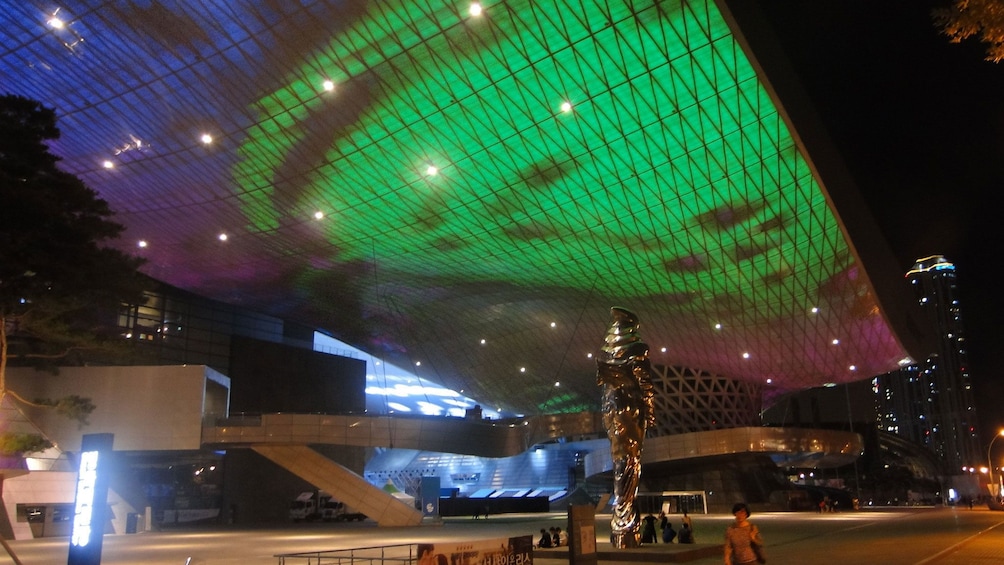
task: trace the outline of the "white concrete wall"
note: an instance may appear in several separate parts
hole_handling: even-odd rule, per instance
[[[57,375],[28,368],[8,368],[7,386],[26,399],[46,398],[55,399],[73,394],[89,398],[97,406],[85,427],[48,409],[28,407],[16,402],[25,418],[20,420],[17,431],[28,432],[32,424],[62,451],[79,452],[83,434],[110,433],[114,435],[113,450],[118,451],[200,450],[203,419],[206,412],[222,417],[228,408],[230,380],[204,365],[181,366],[81,367],[61,368]],[[76,476],[75,471],[35,471],[19,476],[11,476],[3,482],[3,508],[9,517],[16,539],[31,539],[29,523],[16,521],[17,503],[29,504],[74,503]],[[111,528],[114,533],[124,533],[128,513],[138,511],[124,502],[111,485],[108,500],[111,510]],[[19,417],[10,405],[16,403],[8,398],[5,402],[4,418]]]
[[[213,381],[215,389],[223,382],[229,389],[229,379],[207,367],[199,365],[181,366],[81,367],[61,368],[58,375],[26,368],[8,369],[8,386],[26,399],[43,398],[55,399],[73,394],[90,398],[97,408],[89,418],[89,425],[81,427],[75,422],[44,408],[25,408],[24,413],[52,441],[63,451],[79,451],[82,434],[92,433],[114,433],[114,450],[122,451],[198,450],[201,446],[202,419],[206,408],[207,379]],[[213,413],[219,411],[219,400],[211,401]]]
[[[40,471],[4,480],[3,485],[3,506],[9,516],[15,539],[20,540],[33,538],[28,522],[18,522],[16,509],[17,503],[28,504],[43,504],[74,503],[77,473],[71,472]],[[129,513],[138,511],[129,505],[110,488],[107,501],[110,508],[111,531],[105,533],[125,533]]]

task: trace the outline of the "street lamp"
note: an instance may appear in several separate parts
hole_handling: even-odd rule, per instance
[[[994,437],[991,441],[988,447],[988,459],[989,477],[989,481],[991,485],[995,484],[993,477],[993,467],[991,459],[991,453],[992,447],[995,441],[1000,437],[1004,436],[1004,429],[1002,429]],[[991,494],[999,495],[1001,493],[995,493],[991,492]]]

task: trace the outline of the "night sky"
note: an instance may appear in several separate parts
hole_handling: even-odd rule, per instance
[[[919,258],[940,253],[955,264],[984,443],[1004,424],[1004,379],[995,356],[1004,346],[1004,299],[1000,290],[1001,191],[1004,186],[1004,65],[985,61],[984,47],[975,40],[953,45],[934,25],[929,12],[936,2],[911,0],[880,1],[844,0],[759,0],[822,120],[844,158],[904,272]]]

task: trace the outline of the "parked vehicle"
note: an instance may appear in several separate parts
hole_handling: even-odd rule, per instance
[[[335,521],[363,521],[367,516],[344,503],[333,499],[332,495],[321,490],[303,492],[290,503],[289,514],[290,519],[295,522],[321,520],[328,522]]]
[[[300,494],[290,503],[289,512],[290,519],[295,522],[316,520],[322,518],[322,507],[331,499],[331,495],[321,491],[307,491]]]
[[[344,503],[329,498],[324,504],[321,511],[321,516],[324,521],[362,521],[366,519],[366,515],[358,511]]]

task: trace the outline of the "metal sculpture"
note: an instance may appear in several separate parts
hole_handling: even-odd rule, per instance
[[[647,428],[655,424],[651,367],[648,357],[648,345],[642,341],[638,333],[638,317],[631,312],[619,307],[612,307],[611,312],[613,319],[604,339],[604,343],[597,361],[597,384],[603,387],[602,405],[603,421],[609,438],[613,463],[614,497],[611,524],[611,544],[616,548],[631,548],[640,546],[640,518],[635,505],[641,474],[641,452]]]

